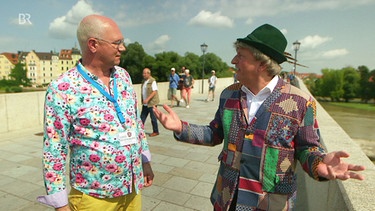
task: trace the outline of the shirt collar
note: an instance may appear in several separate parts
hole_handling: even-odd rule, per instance
[[[243,85],[241,88],[241,90],[245,92],[246,94],[251,96],[252,97],[260,96],[264,96],[268,97],[272,92],[275,88],[278,82],[278,78],[279,78],[276,74],[271,80],[257,95],[254,95],[248,88]]]
[[[77,65],[79,65],[83,71],[84,70],[88,75],[88,76],[95,80],[98,80],[98,76],[97,76],[89,71],[83,66],[81,62],[82,62],[82,59],[80,59]],[[115,77],[116,69],[114,66],[111,70],[110,79],[111,77],[110,81],[111,80]]]

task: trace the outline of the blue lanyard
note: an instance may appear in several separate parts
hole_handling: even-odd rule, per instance
[[[118,117],[122,125],[125,121],[123,114],[119,105],[117,101],[118,97],[117,88],[116,78],[114,78],[114,85],[113,83],[114,88],[113,89],[114,93],[114,97],[111,96],[107,91],[103,89],[101,85],[90,77],[82,68],[82,66],[83,65],[79,64],[77,65],[77,69],[82,76],[92,85],[102,93],[107,99],[113,103]]]

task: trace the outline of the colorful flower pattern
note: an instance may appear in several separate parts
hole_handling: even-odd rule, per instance
[[[137,98],[129,75],[123,68],[115,67],[112,71],[109,90],[96,76],[89,73],[81,64],[77,64],[85,71],[108,92],[113,89],[113,81],[116,77],[117,88],[119,93],[117,100],[122,110],[126,123],[120,124],[114,105],[93,86],[79,74],[76,68],[70,70],[51,83],[46,93],[45,104],[45,130],[43,152],[44,177],[48,195],[58,193],[66,188],[66,166],[68,151],[70,152],[70,184],[73,188],[90,195],[101,198],[109,198],[121,196],[130,193],[134,183],[136,192],[143,187],[142,154],[149,153],[149,149],[141,120],[137,108]],[[117,135],[127,130],[134,131],[138,139],[138,144],[121,145]]]

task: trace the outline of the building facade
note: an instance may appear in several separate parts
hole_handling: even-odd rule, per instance
[[[9,80],[10,78],[11,71],[18,62],[18,54],[14,53],[9,53],[5,52],[0,54],[0,80],[4,79]]]
[[[78,61],[81,57],[80,51],[76,47],[71,49],[64,49],[57,53],[52,51],[50,52],[37,52],[33,50],[29,52],[18,52],[18,61],[24,64],[27,71],[27,76],[30,80],[33,86],[38,87],[45,86],[49,84],[53,80],[63,73],[75,66]],[[10,74],[4,73],[6,75]]]
[[[61,74],[65,72],[75,66],[80,58],[81,58],[81,55],[79,49],[75,48],[71,48],[73,49],[63,49],[60,51],[59,58],[59,73]]]

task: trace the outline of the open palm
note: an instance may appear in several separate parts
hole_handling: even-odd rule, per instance
[[[328,179],[335,179],[346,180],[351,178],[354,179],[363,180],[364,176],[352,171],[361,171],[365,170],[365,167],[361,165],[357,165],[351,164],[345,162],[340,158],[345,158],[350,157],[348,153],[344,151],[337,151],[329,153],[324,157],[324,158],[322,163],[318,165],[317,171],[319,176],[324,177]]]

